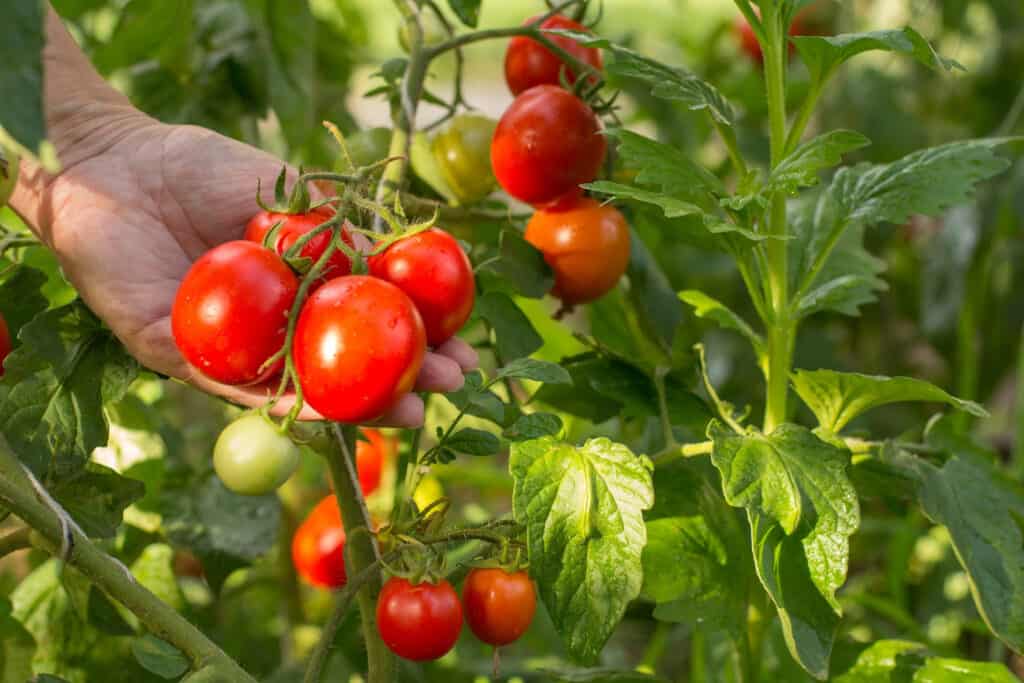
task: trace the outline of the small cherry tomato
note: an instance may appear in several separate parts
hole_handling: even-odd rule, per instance
[[[379,633],[385,644],[396,654],[406,659],[417,661],[433,660],[441,657],[453,648],[460,634],[463,620],[462,609],[458,596],[449,582],[443,579],[437,583],[426,582],[414,585],[404,578],[394,576],[385,583],[378,599],[377,612],[377,624]]]
[[[560,211],[536,211],[527,224],[525,239],[539,249],[556,276],[552,294],[568,305],[595,300],[613,288],[627,268],[630,254],[630,236],[629,227],[623,215],[612,206],[603,205],[592,199],[580,199],[571,209]]]
[[[7,324],[3,317],[0,315],[0,377],[4,376],[4,369],[3,365],[5,360],[12,350],[12,342]]]
[[[334,211],[327,207],[321,207],[311,212],[299,214],[290,214],[262,211],[256,214],[247,225],[245,239],[263,244],[266,236],[277,223],[281,223],[273,249],[282,257],[295,243],[301,237],[334,216]],[[327,231],[321,233],[306,243],[298,255],[310,260],[310,267],[320,258],[331,242],[331,232]],[[349,274],[351,270],[351,261],[339,248],[331,256],[322,273],[322,279],[326,280]],[[349,247],[355,247],[346,222],[342,232],[342,239]]]
[[[268,378],[280,370],[282,362],[261,372],[262,365],[284,345],[289,312],[299,287],[297,277],[275,253],[255,243],[247,241],[231,241],[215,247],[194,263],[181,283],[173,305],[171,319],[174,339],[184,358],[206,376],[226,384],[250,384]]]
[[[542,206],[559,200],[569,193],[581,193],[579,185],[595,180],[605,156],[606,141],[600,130],[600,122],[589,106],[570,92],[553,85],[540,85],[521,93],[508,108],[499,122],[491,146],[491,159],[495,177],[508,194],[527,203]]]
[[[475,298],[475,279],[470,261],[456,240],[444,230],[432,228],[395,242],[384,251],[368,260],[370,273],[397,286],[413,301],[423,320],[428,342],[431,346],[439,346],[458,332],[471,315]]]
[[[490,164],[490,144],[496,125],[495,121],[482,115],[468,114],[455,117],[447,127],[432,139],[432,151],[447,187],[458,202],[464,204],[481,200],[490,194],[497,186]]]
[[[19,171],[20,159],[12,150],[0,148],[0,209],[7,204],[14,190],[17,183]]]
[[[376,430],[369,428],[361,430],[367,441],[359,440],[356,447],[356,465],[361,488],[364,495],[369,495],[376,491],[380,484],[383,468],[396,450],[395,439]]]
[[[536,597],[533,583],[525,571],[508,572],[499,568],[473,568],[464,582],[462,595],[467,623],[478,639],[496,647],[506,645],[519,639],[529,627],[536,609]]]
[[[542,44],[528,37],[518,36],[511,39],[505,57],[504,66],[506,81],[511,92],[516,95],[538,85],[560,85],[560,72],[564,64],[567,82],[571,84],[576,80],[577,70]],[[558,35],[547,35],[550,40],[575,58],[599,71],[602,67],[601,51],[596,48],[585,47],[573,39]],[[541,29],[551,29],[568,30],[587,34],[590,29],[560,14],[555,14],[541,24]],[[538,17],[534,16],[527,20],[526,24],[536,21]]]
[[[293,563],[299,575],[314,586],[333,589],[343,587],[347,580],[344,553],[346,536],[337,502],[333,495],[329,495],[319,502],[309,515],[296,530],[292,543],[292,555]]]
[[[344,422],[363,423],[378,418],[413,388],[425,356],[426,336],[421,318],[410,298],[393,284],[370,276],[345,276],[330,281],[315,291],[304,304],[295,331],[293,351],[296,370],[307,402],[327,419]]]
[[[299,465],[300,451],[288,436],[280,432],[279,427],[261,414],[251,413],[239,418],[227,426],[220,434],[214,448],[214,469],[227,489],[243,495],[264,495],[273,491],[285,483]]]

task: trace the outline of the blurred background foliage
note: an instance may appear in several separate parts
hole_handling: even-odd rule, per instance
[[[332,120],[346,132],[388,123],[387,102],[363,98],[381,61],[400,55],[393,4],[378,0],[53,0],[98,69],[144,110],[165,122],[203,125],[310,167],[333,165],[335,146],[320,124]],[[147,586],[177,605],[257,674],[276,683],[301,680],[301,671],[287,663],[310,647],[332,602],[329,594],[298,586],[289,568],[286,543],[245,571],[235,572],[255,546],[268,551],[327,490],[324,468],[312,453],[277,501],[247,511],[255,544],[233,553],[217,535],[217,519],[203,516],[220,494],[208,463],[213,441],[235,410],[179,384],[147,378],[111,414],[111,445],[95,459],[148,482],[147,497],[131,507],[112,546]],[[1024,475],[1024,407],[1018,399],[1024,300],[1014,294],[1024,289],[1024,162],[986,187],[973,205],[951,211],[939,220],[919,219],[871,231],[868,246],[887,264],[888,291],[857,318],[818,315],[803,326],[794,366],[922,377],[987,406],[995,417],[978,428],[1018,474]],[[814,6],[814,21],[827,33],[913,25],[945,55],[961,62],[967,71],[947,76],[883,52],[857,59],[829,89],[818,117],[830,127],[859,129],[873,141],[854,161],[889,161],[919,147],[962,138],[1024,133],[1024,8],[1020,0],[823,0]],[[849,582],[839,596],[857,628],[846,636],[852,642],[897,636],[925,642],[938,652],[978,659],[1011,659],[980,623],[947,536],[930,529],[917,510],[883,497],[866,503]],[[598,31],[715,82],[742,110],[739,141],[751,158],[767,160],[762,75],[737,47],[732,28],[736,10],[729,0],[605,0]],[[0,565],[0,634],[10,627],[6,603],[43,645],[36,657],[52,657],[52,670],[71,681],[146,681],[153,678],[128,656],[122,613],[111,607],[102,630],[75,609],[74,577],[58,577],[51,562],[33,554]],[[607,648],[602,664],[626,669],[654,661],[675,680],[728,680],[727,643],[650,619],[651,607],[637,602]],[[631,224],[674,290],[696,288],[712,293],[737,312],[752,313],[730,260],[688,240],[683,219],[667,220],[657,212],[632,212]],[[571,438],[608,433],[644,453],[658,448],[658,423],[651,409],[625,394],[616,397],[545,396],[563,414]],[[509,510],[511,485],[504,459],[463,458],[438,468],[424,496],[448,494],[462,520],[475,521]],[[615,331],[627,308],[624,294],[616,293],[563,323],[553,323],[551,302],[519,300],[545,342],[537,355],[554,361],[586,350],[571,331],[590,331],[600,342],[628,353],[638,338],[617,339]],[[628,88],[621,113],[625,124],[672,143],[705,162],[725,168],[725,152],[710,133],[704,116]],[[677,349],[705,340],[713,381],[732,402],[760,409],[763,382],[747,345],[687,314],[677,334]],[[510,101],[502,76],[503,42],[489,42],[467,49],[466,100],[495,117]],[[550,623],[542,613],[525,639],[505,653],[503,669],[511,675],[565,661]],[[487,681],[491,654],[466,637],[454,653],[407,680]],[[858,424],[875,434],[916,437],[928,408],[909,404],[872,412]],[[516,24],[544,9],[541,1],[484,0],[481,27]],[[332,661],[331,680],[344,680],[363,665],[355,624],[342,633]],[[770,639],[764,680],[803,681],[777,632]],[[72,296],[47,252],[29,248],[23,259],[49,272],[51,302]],[[480,250],[496,244],[497,226],[461,226]],[[439,397],[431,402],[426,434],[455,414]],[[428,85],[443,92],[451,83],[452,64],[444,62]],[[796,103],[807,83],[802,67],[793,64],[790,95]],[[468,335],[479,341],[485,337],[479,324]],[[438,111],[425,107],[422,120],[433,120]],[[376,499],[371,503],[383,512],[391,501]],[[551,678],[521,673],[526,681]]]

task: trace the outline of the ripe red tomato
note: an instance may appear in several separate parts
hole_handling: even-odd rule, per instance
[[[462,594],[467,620],[472,631],[482,642],[498,647],[518,640],[529,627],[536,609],[536,598],[534,586],[528,574],[524,571],[509,572],[499,568],[474,568],[468,574],[464,584]]]
[[[280,370],[281,363],[261,373],[260,367],[282,347],[285,340],[288,313],[300,285],[295,275],[275,253],[253,242],[233,241],[215,247],[194,263],[179,287],[172,310],[172,330],[177,346],[186,360],[208,377],[227,384],[247,384],[266,379]]]
[[[437,583],[426,582],[414,585],[404,578],[394,577],[386,582],[379,596],[377,608],[377,624],[380,635],[386,645],[397,655],[413,661],[425,661],[439,658],[453,648],[460,634],[463,620],[462,609],[458,596],[449,582],[443,579]]]
[[[262,244],[267,234],[278,221],[282,223],[273,248],[281,257],[301,237],[332,217],[335,213],[328,207],[321,207],[311,212],[299,214],[290,214],[262,211],[256,214],[248,223],[244,239]],[[322,280],[348,275],[351,271],[351,260],[339,249],[333,253],[322,273]],[[308,242],[302,249],[299,255],[310,260],[311,265],[319,259],[330,244],[331,232],[323,232]],[[346,221],[342,234],[343,241],[351,247],[355,247]]]
[[[471,263],[455,238],[443,230],[432,228],[396,242],[384,251],[368,260],[370,273],[397,286],[413,301],[423,320],[428,342],[431,346],[439,346],[458,332],[471,315],[475,298],[475,282]]]
[[[630,236],[629,227],[623,215],[612,206],[603,205],[592,199],[581,199],[569,209],[557,211],[540,210],[534,213],[527,225],[525,239],[541,251],[555,275],[555,284],[551,293],[569,305],[595,300],[613,288],[627,268],[630,254]]]
[[[396,441],[393,437],[386,435],[375,429],[363,429],[362,433],[369,440],[357,442],[356,453],[356,465],[361,488],[364,495],[369,495],[376,491],[380,484],[383,468],[385,464],[396,450]]]
[[[747,54],[750,59],[759,65],[763,64],[764,59],[761,46],[752,27],[743,16],[739,14],[733,22],[733,29],[742,51]],[[807,35],[799,15],[790,23],[789,36]],[[795,53],[795,45],[791,41],[788,45],[788,52],[790,57]]]
[[[411,390],[422,365],[426,348],[426,336],[421,318],[410,298],[389,282],[368,276],[345,276],[330,281],[314,292],[304,304],[296,327],[293,349],[296,370],[307,402],[327,419],[353,423],[368,422],[381,416],[403,395]]]
[[[292,543],[292,553],[293,563],[299,575],[313,585],[326,588],[339,588],[345,585],[347,579],[344,554],[346,537],[336,499],[332,494],[320,501],[296,531]]]
[[[491,159],[496,178],[508,194],[530,204],[541,206],[557,201],[568,193],[580,193],[579,185],[595,179],[605,158],[606,140],[600,132],[600,121],[588,105],[571,93],[553,85],[540,85],[520,94],[505,112],[498,124],[491,146]]]
[[[576,70],[539,42],[524,36],[516,36],[510,41],[505,57],[505,71],[506,81],[511,92],[516,95],[535,86],[544,84],[559,85],[562,66],[566,65],[566,79],[570,84],[576,81]],[[600,49],[586,47],[568,37],[549,34],[551,41],[576,58],[598,70],[602,69],[602,59]],[[586,27],[560,14],[556,14],[540,24],[542,29],[558,29],[579,32],[590,32]],[[535,16],[527,20],[526,25],[534,21],[539,17]]]
[[[4,318],[0,315],[0,377],[4,376],[4,369],[3,365],[6,358],[10,353],[12,349],[12,344],[8,327]]]

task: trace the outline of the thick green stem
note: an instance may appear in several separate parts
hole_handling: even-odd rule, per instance
[[[334,441],[332,451],[326,454],[347,540],[348,573],[353,576],[374,565],[379,560],[379,551],[372,533],[373,525],[359,483],[355,467],[354,455],[356,440],[356,426],[332,424],[331,428]],[[390,683],[396,679],[397,665],[394,655],[387,648],[379,636],[376,624],[376,600],[382,586],[382,577],[379,570],[376,575],[367,580],[357,594],[368,661],[367,683]]]
[[[68,563],[80,571],[95,585],[134,614],[150,633],[168,642],[187,656],[196,671],[208,666],[214,667],[230,676],[229,680],[247,683],[256,683],[240,666],[186,619],[136,581],[124,566],[95,546],[86,536],[72,527],[70,532],[73,542],[67,558]],[[48,552],[61,552],[64,531],[57,512],[41,499],[22,469],[19,461],[4,440],[0,437],[0,502],[42,536]]]

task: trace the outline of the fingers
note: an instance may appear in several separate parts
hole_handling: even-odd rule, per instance
[[[463,371],[459,363],[447,356],[429,352],[425,356],[422,368],[416,382],[416,390],[446,393],[460,389],[464,383]]]
[[[220,396],[233,403],[250,408],[259,408],[267,404],[273,397],[277,389],[277,380],[272,380],[267,383],[250,386],[234,386],[222,384],[209,379],[195,371],[187,381],[203,391]],[[270,412],[272,416],[280,417],[285,415],[291,410],[295,403],[295,395],[289,391],[276,403]],[[299,415],[299,420],[321,420],[325,418],[305,403]]]
[[[411,393],[405,395],[383,416],[373,423],[377,426],[411,429],[422,426],[424,419],[424,405],[420,397]]]
[[[469,372],[478,368],[479,362],[478,354],[474,348],[463,340],[457,337],[453,337],[447,341],[435,350],[436,353],[455,361],[459,366],[462,372]]]

